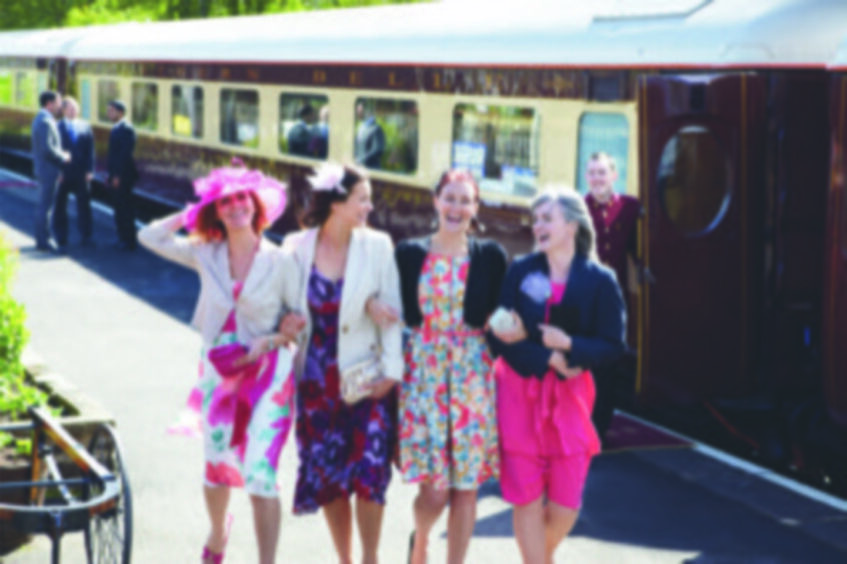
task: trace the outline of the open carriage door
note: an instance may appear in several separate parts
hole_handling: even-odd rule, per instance
[[[683,404],[718,395],[725,397],[745,394],[754,384],[751,350],[755,350],[757,297],[761,277],[760,226],[764,216],[761,175],[764,138],[764,80],[752,73],[644,76],[639,80],[640,164],[640,194],[644,208],[641,236],[642,283],[640,288],[638,345],[639,355],[637,387],[640,399],[648,404]]]

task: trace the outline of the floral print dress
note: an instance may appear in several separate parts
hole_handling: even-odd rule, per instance
[[[337,362],[339,315],[343,280],[331,281],[313,267],[308,282],[308,306],[312,322],[312,333],[309,340],[304,369],[297,385],[297,410],[296,433],[300,462],[294,500],[294,513],[310,513],[340,497],[346,497],[354,493],[362,500],[385,503],[385,493],[391,477],[391,459],[396,441],[396,393],[392,391],[380,400],[365,398],[350,407],[340,398],[340,377]]]
[[[406,347],[406,371],[400,394],[400,461],[403,478],[409,482],[426,482],[438,489],[475,489],[484,481],[499,474],[499,460],[494,379],[492,372],[492,362],[483,332],[469,327],[463,322],[463,304],[470,261],[468,257],[454,257],[430,253],[425,259],[419,283],[418,295],[423,317],[422,325],[413,331]]]
[[[218,373],[208,356],[208,350],[204,350],[201,358],[199,382],[191,395],[199,400],[206,466],[204,483],[209,486],[244,487],[250,494],[265,497],[276,497],[278,493],[276,479],[279,457],[292,423],[293,385],[291,352],[287,349],[275,349],[262,355],[256,363],[257,370],[240,376],[225,378]],[[220,334],[213,343],[213,347],[237,343],[235,315],[234,309],[229,315]],[[239,401],[249,414],[244,439],[232,444]],[[236,302],[242,285],[236,282],[233,290]]]

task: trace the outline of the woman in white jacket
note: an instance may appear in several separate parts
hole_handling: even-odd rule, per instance
[[[312,228],[287,236],[283,247],[292,251],[300,269],[299,298],[293,309],[306,314],[307,329],[302,332],[295,369],[298,377],[296,433],[300,460],[294,503],[295,513],[313,512],[322,506],[340,563],[351,563],[352,521],[351,494],[356,496],[355,514],[361,541],[364,563],[376,563],[385,494],[391,475],[391,461],[396,440],[396,386],[403,374],[400,324],[381,330],[365,312],[369,298],[375,297],[400,312],[399,280],[389,236],[365,226],[372,207],[370,183],[359,169],[325,164],[312,179],[312,202],[304,222]],[[383,378],[367,386],[367,396],[350,405],[340,397],[344,380],[350,376],[350,367],[377,363]]]
[[[273,563],[281,519],[276,480],[278,460],[292,421],[292,355],[276,331],[284,304],[296,298],[297,268],[292,257],[262,238],[261,232],[279,216],[285,206],[285,186],[255,171],[236,167],[213,170],[209,176],[194,182],[200,201],[185,210],[150,224],[138,234],[141,243],[162,256],[198,271],[201,287],[193,322],[202,334],[203,346],[198,387],[205,455],[204,493],[211,527],[202,555],[203,563],[221,563],[228,533],[227,510],[231,487],[243,486],[250,495],[261,563]],[[183,227],[190,229],[191,237],[179,236],[176,232]]]

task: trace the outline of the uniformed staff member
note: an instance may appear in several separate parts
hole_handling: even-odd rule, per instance
[[[615,193],[614,186],[618,173],[614,159],[608,153],[596,152],[589,157],[586,174],[589,191],[585,197],[597,237],[596,249],[601,262],[614,269],[625,298],[629,296],[628,288],[630,258],[636,260],[637,234],[636,227],[641,211],[641,205],[637,198]],[[611,422],[615,404],[614,390],[616,382],[624,382],[627,372],[631,373],[632,359],[631,355],[613,365],[597,368],[594,372],[597,394],[592,418],[601,439]],[[628,342],[631,351],[634,342],[633,304],[629,302]]]

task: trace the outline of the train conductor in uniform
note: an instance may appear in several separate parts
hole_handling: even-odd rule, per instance
[[[51,91],[44,91],[39,96],[40,109],[33,120],[31,128],[31,137],[34,173],[38,186],[39,194],[36,208],[35,227],[34,231],[37,250],[45,252],[51,251],[49,227],[49,218],[57,186],[61,179],[63,164],[70,162],[70,155],[62,150],[60,137],[57,128],[55,118],[61,110],[61,98],[58,93]]]
[[[614,187],[618,174],[614,158],[602,151],[591,155],[587,164],[586,173],[589,190],[585,197],[586,202],[596,233],[596,249],[601,262],[614,270],[626,300],[630,295],[628,291],[630,259],[636,260],[637,232],[637,223],[641,213],[641,204],[635,197],[616,193]],[[601,440],[611,422],[616,401],[616,391],[622,383],[628,382],[634,357],[630,353],[616,363],[595,369],[596,400],[592,417]],[[628,323],[628,346],[632,352],[634,332],[633,323]],[[630,299],[628,305],[628,320],[632,320],[633,303]]]
[[[58,127],[62,148],[71,155],[71,161],[64,164],[62,176],[55,199],[52,221],[54,237],[60,250],[67,246],[68,236],[67,201],[70,193],[75,194],[77,213],[77,221],[81,239],[81,244],[87,246],[92,244],[92,217],[90,195],[90,184],[93,176],[94,164],[94,139],[90,125],[84,120],[78,119],[79,107],[77,101],[70,97],[65,97],[62,103],[64,118],[58,122]]]
[[[114,217],[119,240],[118,245],[121,249],[130,251],[137,249],[137,243],[134,206],[132,196],[132,190],[137,177],[137,171],[133,155],[136,139],[134,128],[125,120],[126,108],[124,103],[118,100],[112,100],[109,104],[107,110],[107,117],[114,125],[110,133],[108,149],[107,167],[108,171],[108,186],[114,190]]]

